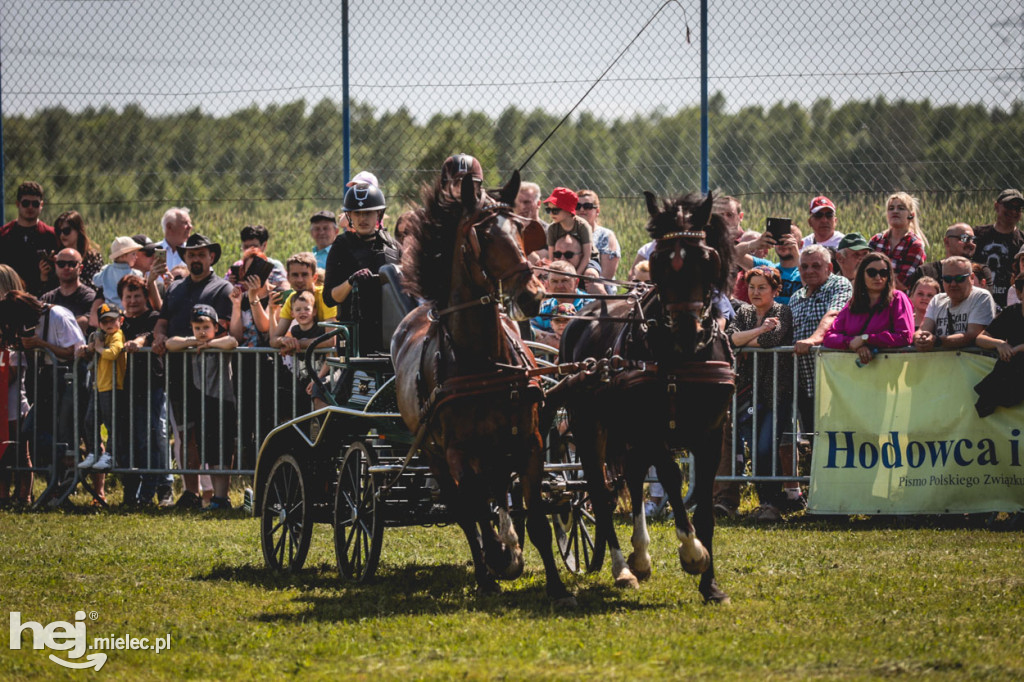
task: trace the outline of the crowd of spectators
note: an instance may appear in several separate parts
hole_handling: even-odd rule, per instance
[[[33,470],[54,465],[63,484],[88,483],[95,505],[106,505],[106,474],[114,469],[124,490],[124,504],[230,509],[229,477],[216,470],[253,468],[261,439],[282,421],[307,412],[315,400],[312,381],[297,358],[325,330],[316,323],[336,320],[338,303],[351,315],[353,292],[379,305],[380,289],[373,276],[384,262],[398,261],[398,245],[382,228],[385,201],[372,174],[361,173],[347,190],[344,211],[348,229],[340,235],[333,212],[319,210],[309,218],[310,251],[292,254],[283,264],[267,255],[270,231],[262,225],[246,225],[239,230],[238,256],[222,278],[214,272],[225,248],[195,230],[187,207],[169,208],[161,219],[162,238],[158,243],[145,234],[116,236],[104,258],[87,234],[81,214],[70,210],[56,219],[56,231],[40,219],[44,204],[43,188],[36,182],[22,183],[17,192],[18,218],[0,228],[0,327],[7,413],[0,445],[0,505],[32,503]],[[183,469],[181,494],[174,500],[171,468]],[[257,351],[225,353],[239,348]]]
[[[268,256],[269,229],[247,224],[239,232],[238,255],[223,278],[214,273],[223,247],[195,231],[188,208],[172,207],[163,215],[159,243],[142,234],[114,238],[105,260],[77,211],[61,213],[52,229],[41,220],[45,193],[37,183],[23,182],[17,193],[18,218],[0,228],[0,303],[8,378],[8,428],[23,431],[2,454],[0,500],[30,500],[31,474],[11,476],[10,468],[45,464],[57,452],[66,469],[90,470],[98,504],[105,499],[104,473],[115,467],[125,487],[125,503],[228,509],[228,478],[217,469],[252,469],[261,438],[282,420],[324,403],[298,355],[320,335],[317,323],[335,319],[359,321],[361,353],[386,352],[381,336],[379,268],[400,261],[401,242],[383,228],[386,201],[375,176],[364,171],[347,184],[341,227],[334,212],[319,210],[309,218],[310,249],[279,261]],[[715,204],[736,245],[735,285],[713,297],[727,335],[736,348],[794,347],[777,365],[739,354],[737,442],[726,445],[732,454],[748,453],[756,476],[795,476],[798,464],[790,427],[794,391],[801,433],[814,433],[814,349],[819,346],[852,351],[858,364],[869,364],[879,349],[911,346],[921,351],[978,345],[995,350],[1015,373],[1024,335],[1020,303],[1024,239],[1017,227],[1024,199],[1018,190],[1005,190],[996,197],[994,223],[976,228],[958,222],[945,229],[942,254],[928,261],[917,199],[900,191],[886,198],[886,229],[870,237],[840,230],[839,209],[828,196],[816,196],[808,205],[805,236],[794,220],[788,234],[744,230],[742,205],[736,197],[717,197]],[[547,244],[527,255],[551,295],[525,330],[556,349],[567,321],[597,297],[615,292],[622,252],[614,230],[600,224],[600,199],[595,190],[555,187],[545,199],[538,184],[523,182],[514,210],[545,228]],[[798,485],[758,483],[757,519],[775,520],[805,504]],[[983,415],[1020,398],[1017,386],[993,379],[979,390],[978,412]],[[463,175],[472,174],[478,193],[484,172],[475,158],[460,154],[447,159],[442,180],[458,193]],[[716,486],[716,512],[735,515],[739,499],[738,486],[722,482]],[[653,241],[640,247],[626,277],[648,281]],[[171,467],[187,471],[176,504],[172,494]],[[720,474],[736,473],[739,460],[725,456]],[[57,450],[55,443],[72,444],[75,423],[81,423],[81,443]],[[19,351],[37,348],[48,352],[31,359]],[[159,472],[133,476],[134,468]],[[203,351],[238,349],[230,354]]]

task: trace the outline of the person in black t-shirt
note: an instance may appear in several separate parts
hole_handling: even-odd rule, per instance
[[[983,348],[997,350],[999,359],[991,373],[975,387],[975,391],[980,395],[975,407],[980,417],[985,417],[993,413],[997,406],[1009,407],[1024,401],[1024,306],[1020,303],[1016,303],[1003,310],[975,340],[976,345]],[[1019,298],[1024,291],[1024,275],[1018,275],[1013,284]]]
[[[185,262],[189,275],[170,286],[164,299],[159,318],[153,332],[153,352],[163,356],[166,349],[166,342],[169,336],[187,336],[192,333],[192,311],[197,304],[209,305],[217,314],[216,326],[226,332],[232,311],[230,295],[232,285],[212,271],[212,267],[221,257],[221,246],[199,233],[192,233],[177,252]],[[178,428],[179,441],[184,441],[184,435],[180,429],[191,421],[196,421],[194,414],[185,414],[185,354],[173,354],[167,358],[169,385],[168,399]],[[177,503],[184,508],[198,508],[201,504],[199,476],[185,473],[182,477],[186,489]],[[187,462],[198,462],[200,457],[198,441],[190,439],[187,453],[180,453],[179,465],[185,469]],[[197,403],[192,402],[189,411],[197,411]]]
[[[329,306],[338,306],[338,318],[339,322],[354,321],[359,323],[360,354],[365,355],[377,351],[386,351],[382,333],[382,295],[380,281],[374,276],[385,263],[399,263],[401,255],[400,247],[382,226],[382,220],[386,206],[384,195],[377,187],[363,182],[349,188],[345,195],[343,207],[350,229],[338,236],[328,255],[323,294],[324,302]],[[357,296],[352,295],[354,290],[358,291]],[[358,305],[353,304],[358,297]]]
[[[54,263],[56,270],[59,286],[40,297],[42,302],[64,307],[71,311],[82,329],[83,333],[87,333],[89,327],[88,322],[89,314],[97,293],[90,287],[82,283],[80,279],[83,265],[83,258],[75,248],[65,248],[57,254]]]
[[[43,284],[51,275],[54,255],[60,248],[54,229],[38,218],[44,206],[43,189],[37,182],[24,182],[17,189],[16,200],[18,217],[0,228],[0,263],[11,265],[26,284],[26,290],[36,296],[40,295],[49,288]]]
[[[1024,205],[1024,197],[1019,190],[1006,189],[999,194],[995,202],[996,219],[994,223],[974,228],[976,244],[973,260],[988,266],[995,276],[991,286],[991,292],[998,306],[1005,307],[1007,302],[1006,298],[1011,284],[1012,269],[1014,256],[1024,245],[1024,235],[1017,227]]]

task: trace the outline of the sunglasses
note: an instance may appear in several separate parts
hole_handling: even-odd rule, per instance
[[[38,200],[21,200],[20,205],[24,208],[38,208],[41,206],[41,202]]]
[[[598,208],[598,205],[593,203],[577,203],[577,211],[582,210],[594,210]]]
[[[962,283],[968,279],[969,274],[961,274],[959,275],[944,275],[940,278],[946,283]]]
[[[64,226],[66,227],[62,227],[59,231],[61,235],[68,235],[75,231],[75,228],[70,226]]]
[[[870,278],[882,277],[883,278],[888,278],[890,274],[890,270],[887,268],[865,268],[865,275]]]
[[[578,254],[574,251],[553,251],[552,254],[555,259],[565,259],[567,260],[573,258]]]
[[[821,211],[812,215],[821,218],[827,218],[831,219],[831,218],[835,217],[835,213],[831,211]]]
[[[976,239],[975,236],[967,234],[963,234],[958,236],[954,235],[950,237],[960,241],[965,244],[970,243],[975,243]]]
[[[75,268],[82,264],[75,260],[60,260],[55,263],[58,268]]]
[[[559,213],[563,210],[562,209],[553,207],[547,207],[545,211],[549,214],[554,214]]]

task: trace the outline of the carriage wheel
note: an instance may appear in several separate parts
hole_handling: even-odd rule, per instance
[[[383,536],[383,522],[376,494],[376,484],[368,469],[378,461],[375,452],[363,442],[356,442],[346,451],[341,465],[336,493],[334,512],[334,533],[335,549],[339,573],[343,578],[360,582],[367,582],[373,577],[379,560]]]
[[[266,565],[273,570],[297,571],[302,568],[310,546],[312,527],[311,509],[312,505],[307,493],[302,467],[291,454],[280,455],[273,465],[264,490],[261,518],[261,544]]]
[[[598,539],[595,519],[590,508],[589,497],[585,492],[575,495],[568,507],[553,514],[556,544],[567,568],[574,573],[595,572],[600,570],[604,560],[605,542]]]
[[[596,523],[592,511],[589,495],[583,490],[573,493],[569,500],[552,514],[555,538],[560,554],[567,568],[574,573],[595,572],[601,569],[605,553],[605,541],[597,538]],[[564,463],[578,463],[571,435],[559,436],[555,460]],[[579,482],[582,477],[581,472],[560,472],[569,481]]]

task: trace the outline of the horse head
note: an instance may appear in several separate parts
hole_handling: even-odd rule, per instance
[[[463,268],[465,286],[469,287],[469,296],[476,298],[487,296],[506,305],[511,319],[520,320],[537,315],[544,296],[544,286],[534,275],[525,254],[524,240],[532,237],[533,222],[514,214],[511,207],[518,192],[520,183],[520,174],[516,170],[495,199],[485,196],[481,202],[473,192],[473,179],[468,174],[462,181],[463,220],[459,227],[456,245],[457,259],[455,268]],[[458,280],[453,275],[453,284]]]
[[[726,233],[724,222],[712,212],[713,197],[710,191],[705,198],[697,193],[666,201],[659,207],[655,194],[644,192],[650,218],[647,229],[656,246],[649,261],[651,281],[656,285],[662,305],[663,321],[672,336],[673,345],[684,353],[691,354],[697,349],[701,332],[712,315],[712,297],[725,288],[732,261],[732,251]]]

